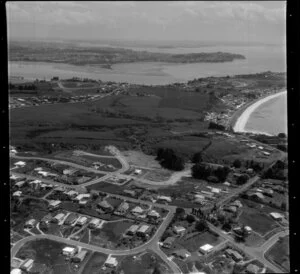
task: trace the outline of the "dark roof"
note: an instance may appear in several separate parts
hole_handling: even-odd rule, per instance
[[[165,239],[164,242],[164,243],[168,243],[171,244],[175,241],[175,237],[169,237]]]

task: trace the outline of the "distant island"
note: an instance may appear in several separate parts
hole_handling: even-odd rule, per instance
[[[49,62],[64,63],[75,65],[99,64],[107,68],[114,64],[123,63],[146,62],[186,63],[210,63],[231,62],[237,59],[245,59],[244,55],[223,52],[201,53],[176,54],[151,52],[145,51],[135,51],[130,49],[106,47],[100,47],[96,48],[70,46],[53,43],[39,42],[11,42],[9,46],[9,61]]]

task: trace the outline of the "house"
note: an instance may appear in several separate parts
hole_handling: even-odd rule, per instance
[[[33,170],[35,171],[42,171],[44,169],[42,167],[38,167]]]
[[[66,256],[70,256],[70,257],[75,255],[77,251],[77,248],[73,247],[68,247],[68,246],[64,248],[63,247],[62,254]]]
[[[235,200],[233,203],[231,203],[232,206],[236,206],[240,208],[241,207],[243,206],[241,202],[239,200]]]
[[[81,251],[76,255],[72,258],[72,261],[76,263],[78,263],[82,262],[85,258],[88,252],[86,251],[88,250],[83,250]]]
[[[175,240],[175,237],[168,237],[168,239],[167,237],[163,243],[163,247],[167,248],[171,248],[172,245]]]
[[[57,214],[52,220],[52,222],[57,223],[61,222],[61,220],[62,222],[65,216],[65,214],[61,213]]]
[[[70,213],[66,219],[65,218],[64,224],[66,225],[70,225],[74,224],[78,217],[77,214],[73,213]]]
[[[42,219],[41,222],[42,223],[48,224],[52,219],[52,215],[50,214],[45,215]]]
[[[182,226],[175,226],[174,225],[173,230],[177,235],[181,235],[182,236],[185,232],[186,230],[187,229]]]
[[[82,184],[86,182],[91,179],[91,177],[83,176],[81,178],[77,179],[77,183],[80,184]]]
[[[68,169],[64,169],[63,172],[64,175],[69,175],[70,176],[76,173],[77,171],[78,173],[78,169],[72,168]]]
[[[29,228],[30,229],[34,227],[37,222],[35,219],[31,219],[27,221],[26,221],[24,226],[25,228]]]
[[[125,214],[129,208],[129,204],[128,203],[124,201],[124,202],[121,203],[116,211],[116,213],[120,214],[121,215]]]
[[[10,274],[22,274],[22,270],[18,268],[15,268],[11,270]]]
[[[49,209],[53,209],[58,208],[61,204],[62,202],[59,200],[53,200],[49,202],[49,207],[48,205]]]
[[[172,202],[172,201],[171,197],[167,196],[164,196],[161,195],[157,196],[158,201],[159,200],[168,202]]]
[[[24,167],[26,164],[27,163],[23,161],[19,161],[13,164],[15,165],[15,166],[19,168],[22,167]]]
[[[236,213],[237,211],[237,210],[236,206],[230,206],[225,208],[224,207],[224,211],[227,211],[232,213]]]
[[[135,169],[134,174],[136,175],[140,175],[142,172],[142,170],[140,169]]]
[[[111,268],[115,268],[118,264],[118,262],[116,258],[115,257],[111,257],[109,256],[106,260],[104,264],[104,266]]]
[[[200,252],[205,255],[206,254],[207,254],[212,251],[213,247],[213,246],[209,244],[204,244],[206,245],[201,246],[199,249]]]
[[[20,197],[22,195],[22,191],[17,191],[15,192],[14,192],[12,196],[15,197]]]
[[[226,249],[225,252],[226,254],[232,258],[235,262],[239,262],[239,261],[243,260],[243,256],[241,254],[234,250],[230,249]]]
[[[256,192],[250,195],[250,196],[261,200],[265,199],[264,195],[263,194],[259,192]]]
[[[148,236],[148,233],[150,229],[150,226],[148,225],[143,225],[137,230],[136,234],[139,236],[143,237]]]
[[[77,225],[82,226],[88,221],[87,217],[83,216],[81,216],[78,220],[76,224]]]
[[[263,151],[263,154],[267,156],[271,155],[270,154],[269,152],[265,151]]]
[[[77,192],[73,190],[69,190],[71,191],[67,191],[65,194],[71,198],[74,198],[76,195],[78,198],[78,192]]]
[[[149,211],[151,212],[147,212],[149,213],[147,214],[149,218],[153,219],[157,219],[161,216],[160,215],[157,211],[153,210]]]
[[[59,192],[64,192],[65,190],[63,187],[59,186],[58,186],[54,188],[54,191]]]
[[[183,260],[192,255],[191,254],[191,253],[185,249],[178,249],[180,250],[176,250],[171,254]]]
[[[249,264],[246,268],[246,273],[256,274],[260,272],[260,268],[256,265],[252,264]]]
[[[139,227],[138,225],[133,225],[130,227],[129,228],[126,233],[127,234],[131,236],[135,234]]]
[[[39,186],[40,188],[40,186],[42,182],[43,181],[37,180],[33,180],[35,181],[31,181],[29,184],[33,189],[37,189]]]
[[[144,211],[140,206],[135,206],[137,207],[134,207],[131,211],[132,214],[137,215],[141,215],[145,212]]]
[[[97,227],[100,223],[100,219],[94,218],[90,221],[90,222],[88,226],[90,227],[88,228],[93,228]]]
[[[105,211],[106,212],[113,211],[114,207],[109,203],[105,200],[102,201],[98,203],[98,207]]]
[[[92,194],[86,193],[88,194],[80,194],[73,199],[76,201],[80,201],[84,199],[89,199],[91,195]]]
[[[126,190],[128,189],[124,190],[123,192],[128,194],[133,197],[136,196],[136,191],[132,190]]]
[[[26,259],[23,263],[22,265],[21,263],[20,269],[27,272],[30,270],[33,265],[34,261],[33,259]]]
[[[21,178],[15,175],[13,173],[10,177],[11,180],[16,180]]]
[[[228,186],[232,185],[230,183],[226,181],[227,182],[222,183],[227,186]]]
[[[248,234],[251,234],[252,230],[252,228],[248,226],[245,226],[244,228]]]
[[[276,212],[272,212],[271,214],[270,212],[271,217],[277,221],[282,221],[284,217],[282,214]]]
[[[25,183],[25,181],[20,181],[16,183],[15,182],[15,186],[19,187],[20,189]]]

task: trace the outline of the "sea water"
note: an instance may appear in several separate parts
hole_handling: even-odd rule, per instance
[[[245,130],[247,131],[260,132],[264,132],[272,135],[276,135],[279,133],[287,133],[287,95],[285,92],[284,94],[269,100],[261,105],[251,114],[247,123],[246,122]]]

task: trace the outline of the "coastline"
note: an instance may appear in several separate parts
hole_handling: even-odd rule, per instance
[[[245,129],[245,127],[251,115],[258,107],[264,103],[285,93],[286,93],[286,90],[282,91],[281,91],[274,94],[268,95],[253,101],[247,104],[240,109],[233,115],[231,123],[232,130],[235,132],[245,132],[257,134],[264,134],[269,136],[273,135],[265,132],[257,131],[250,130],[252,131],[250,131]]]

